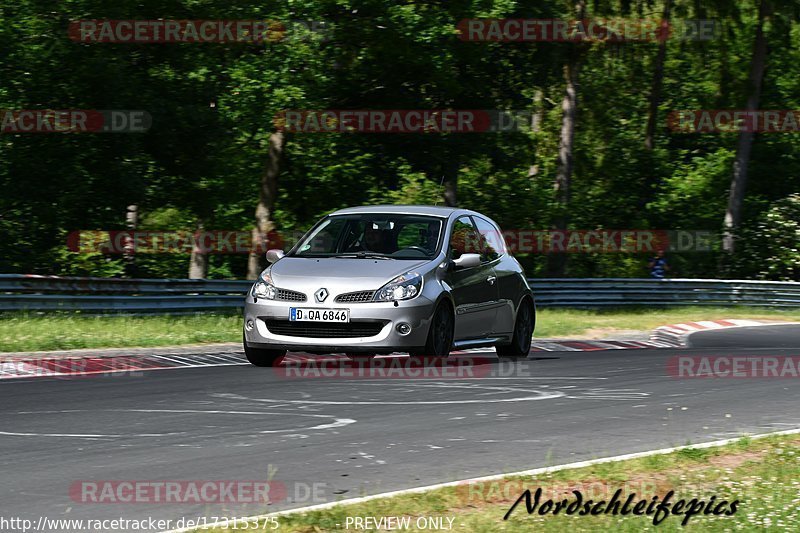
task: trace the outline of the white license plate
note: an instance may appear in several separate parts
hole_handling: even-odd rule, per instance
[[[349,323],[349,309],[325,309],[303,308],[290,308],[289,317],[289,321],[305,321],[322,322]]]

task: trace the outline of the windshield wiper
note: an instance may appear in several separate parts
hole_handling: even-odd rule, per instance
[[[384,259],[391,260],[395,258],[382,254],[370,252],[362,251],[357,252],[341,254],[332,257],[339,258],[345,258],[368,259]]]

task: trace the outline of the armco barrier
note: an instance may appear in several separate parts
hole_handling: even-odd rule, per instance
[[[0,279],[0,311],[80,311],[94,313],[114,312],[162,314],[230,310],[242,307],[244,295],[251,285],[251,281],[194,280],[180,279],[141,279],[75,278],[9,274],[1,274]],[[732,280],[674,279],[659,280],[627,278],[597,279],[530,279],[538,307],[595,308],[621,306],[731,306],[735,305],[780,308],[800,308],[800,282],[771,282]]]

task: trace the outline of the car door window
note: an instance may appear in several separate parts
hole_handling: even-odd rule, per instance
[[[502,234],[500,233],[499,229],[489,222],[479,217],[474,217],[475,222],[480,238],[481,258],[483,262],[489,262],[494,260],[501,256],[505,252]]]
[[[479,253],[478,245],[480,237],[474,225],[469,217],[465,216],[457,219],[453,224],[449,245],[449,253],[451,259],[457,259],[466,253]]]

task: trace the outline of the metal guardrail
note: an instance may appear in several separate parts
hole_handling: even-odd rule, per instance
[[[131,279],[63,277],[28,275],[0,274],[0,312],[21,311],[49,312],[56,311],[79,311],[91,313],[115,312],[119,313],[160,314],[229,310],[242,307],[245,293],[253,283],[248,281],[170,279]]]
[[[244,280],[238,281],[170,279],[140,279],[78,278],[8,274],[0,274],[0,311],[79,311],[93,313],[113,312],[142,314],[147,313],[161,314],[231,310],[242,307],[245,294],[252,282]],[[593,278],[570,279],[530,279],[538,307],[596,308],[622,306],[660,307],[669,306],[731,306],[735,305],[780,308],[800,308],[800,282],[770,282],[735,280],[675,279],[660,280],[628,278],[597,279]]]
[[[603,307],[626,306],[658,307],[671,306],[744,306],[782,308],[800,308],[800,282],[775,282],[740,280],[688,279],[662,279],[612,278],[604,279],[582,278],[578,279],[530,279],[538,307]]]

